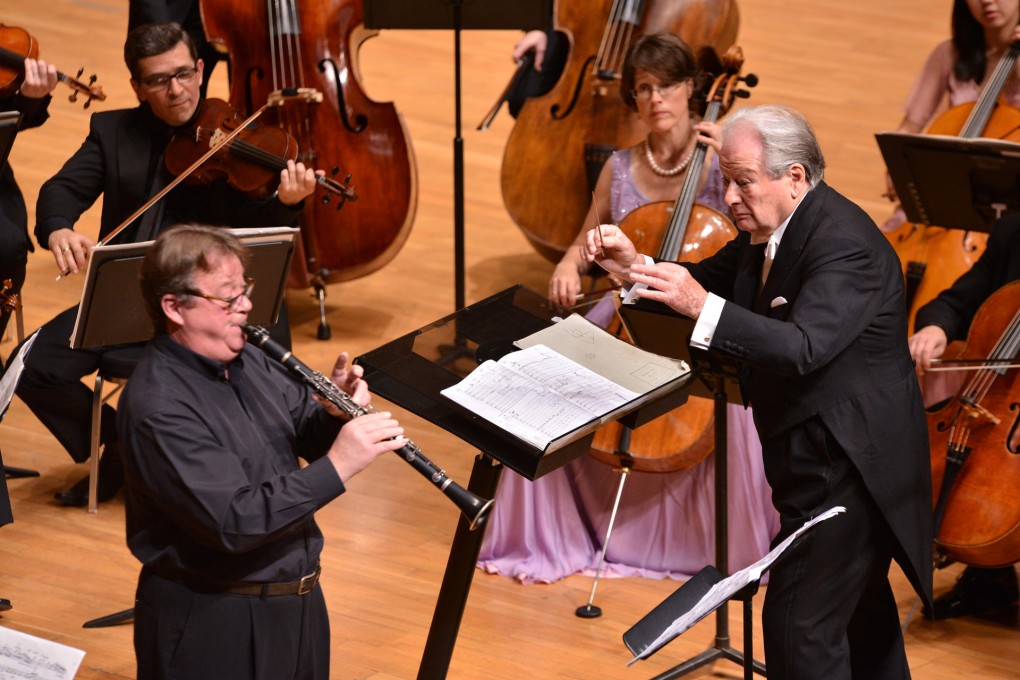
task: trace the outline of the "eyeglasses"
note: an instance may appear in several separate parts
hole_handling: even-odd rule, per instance
[[[632,91],[632,96],[636,99],[645,100],[649,100],[654,92],[657,92],[663,100],[673,94],[681,84],[680,82],[657,85],[644,84],[640,85]]]
[[[231,313],[237,312],[243,298],[250,299],[255,285],[254,279],[245,276],[245,288],[239,294],[229,298],[214,296],[189,289],[182,291],[182,294],[189,295],[227,304],[227,308],[221,308]]]
[[[180,83],[187,83],[192,81],[197,75],[198,71],[197,66],[181,70],[171,74],[158,74],[147,77],[140,81],[142,86],[149,90],[160,90],[168,87],[173,80],[176,80]]]

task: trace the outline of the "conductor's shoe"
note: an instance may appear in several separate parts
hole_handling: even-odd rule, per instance
[[[984,568],[968,566],[959,577],[953,588],[934,600],[933,618],[939,620],[979,614],[1012,605],[1020,599],[1020,593],[1016,572],[1013,566],[1001,568]],[[924,615],[929,614],[926,608]]]
[[[104,453],[100,459],[97,490],[97,502],[104,502],[113,498],[122,486],[124,477],[122,464],[118,447],[114,444],[104,446]],[[82,507],[88,504],[89,476],[87,475],[66,491],[55,493],[54,497],[64,506]]]

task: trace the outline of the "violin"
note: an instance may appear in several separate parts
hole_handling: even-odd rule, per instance
[[[176,132],[166,147],[163,158],[168,171],[175,176],[181,175],[198,159],[212,148],[219,146],[217,151],[186,177],[185,184],[208,184],[225,179],[229,185],[242,192],[255,197],[266,197],[275,190],[281,170],[286,169],[287,161],[298,159],[298,146],[296,141],[285,129],[275,126],[250,123],[232,139],[222,144],[224,139],[244,123],[244,117],[225,101],[208,97],[201,104],[192,122]],[[347,200],[357,201],[357,193],[349,186],[351,175],[341,184],[328,177],[316,173],[316,183],[327,191],[321,202],[328,204],[334,195],[340,196],[335,209],[340,210]]]
[[[909,328],[913,328],[916,311],[970,269],[984,251],[987,241],[987,234],[914,223],[908,223],[886,235],[903,263],[909,318]],[[985,137],[1020,142],[1020,110],[1001,101],[1001,91],[1013,73],[1020,50],[1020,45],[1012,44],[998,63],[976,102],[966,103],[950,108],[932,122],[926,133],[967,138]]]
[[[1020,280],[1002,287],[986,300],[974,317],[962,352],[954,359],[943,359],[943,363],[959,363],[962,369],[972,369],[972,374],[949,403],[927,414],[932,457],[932,475],[936,518],[935,541],[940,560],[954,559],[972,565],[986,567],[1008,566],[1020,560],[1020,447],[1020,380],[1016,366],[1020,344]]]
[[[636,115],[624,105],[618,94],[623,61],[635,36],[664,31],[675,33],[696,52],[708,45],[723,53],[735,40],[739,21],[736,0],[603,0],[581,1],[557,2],[554,28],[571,36],[571,49],[559,81],[546,95],[525,100],[506,145],[501,171],[501,189],[507,210],[533,247],[551,262],[559,261],[583,222],[600,169],[613,151],[633,145],[645,132]],[[556,187],[555,191],[536,191],[536,187]]]
[[[638,252],[656,252],[659,260],[697,262],[713,254],[738,233],[728,217],[709,207],[695,203],[708,148],[700,140],[696,145],[684,179],[683,187],[676,202],[661,201],[645,204],[628,213],[618,226],[633,241]],[[628,447],[619,446],[623,425],[611,423],[597,430],[590,452],[593,457],[607,464],[619,464],[622,450],[627,452],[625,465],[635,470],[649,472],[669,472],[689,469],[714,451],[714,403],[712,399],[691,396],[684,405],[630,433]],[[715,78],[708,95],[708,105],[703,120],[714,123],[729,109],[735,99],[749,96],[748,91],[741,88],[741,82],[752,88],[759,82],[754,74],[740,76],[744,56],[739,46],[732,46],[722,58],[723,72]]]
[[[39,43],[24,29],[0,24],[0,96],[14,94],[22,84],[24,77],[24,62],[26,58],[38,59]],[[97,75],[91,75],[87,84],[79,81],[84,69],[78,71],[77,76],[73,78],[57,70],[58,81],[63,83],[73,90],[68,101],[76,102],[79,94],[85,95],[84,108],[88,108],[93,100],[105,101],[106,96],[101,87],[96,85]]]

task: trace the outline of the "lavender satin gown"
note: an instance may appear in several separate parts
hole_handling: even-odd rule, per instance
[[[503,473],[477,565],[485,572],[506,575],[524,583],[550,583],[572,574],[595,572],[621,475],[609,466],[586,455],[532,482],[509,470]],[[685,580],[706,565],[715,563],[714,454],[686,471],[667,473],[632,472],[626,481],[603,568],[603,576],[633,576]],[[727,411],[728,461],[729,568],[731,572],[753,563],[768,551],[770,540],[778,530],[778,515],[771,503],[771,491],[764,477],[761,449],[749,410],[730,404]],[[629,212],[648,201],[633,184],[629,173],[630,149],[615,152],[610,160],[613,174],[611,212],[617,224]],[[709,178],[696,201],[728,215],[720,171],[714,155]]]

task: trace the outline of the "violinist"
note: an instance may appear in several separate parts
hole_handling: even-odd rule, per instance
[[[986,249],[971,269],[929,303],[919,309],[916,316],[917,332],[908,339],[911,354],[915,361],[918,374],[924,381],[926,370],[931,367],[932,360],[942,356],[949,342],[966,338],[971,322],[982,303],[1004,285],[1020,279],[1020,214],[1001,218],[992,228]],[[935,599],[930,613],[937,620],[977,614],[1011,605],[1020,599],[1020,590],[1015,567],[987,568],[966,566],[953,588]]]
[[[675,200],[683,183],[687,163],[697,140],[718,148],[717,124],[695,123],[688,105],[699,72],[690,47],[673,34],[659,33],[636,39],[623,65],[621,93],[626,105],[636,110],[650,131],[645,141],[614,153],[601,172],[595,192],[596,197],[574,243],[556,267],[548,288],[551,302],[570,308],[581,289],[580,275],[591,267],[581,258],[580,247],[587,230],[597,223],[617,223],[638,206],[653,200]],[[596,567],[600,548],[591,528],[602,538],[618,475],[609,466],[586,455],[532,483],[514,475],[501,481],[497,502],[480,556],[481,567],[528,581],[547,582]],[[619,508],[619,523],[629,530],[616,532],[606,554],[606,566],[613,574],[684,578],[714,560],[714,535],[703,528],[712,525],[714,514],[714,460],[710,455],[688,469],[661,472],[631,472]],[[763,556],[779,524],[763,469],[760,447],[749,410],[733,404],[728,408],[729,484],[736,492],[730,495],[730,566],[741,569]],[[727,213],[717,156],[713,153],[706,167],[697,201]],[[608,299],[588,318],[598,324],[609,320],[597,318]],[[522,511],[524,504],[535,504],[535,512]],[[517,508],[511,514],[501,511],[506,507]]]
[[[925,130],[945,108],[978,101],[984,83],[1010,45],[1020,39],[1020,0],[954,0],[952,15],[952,37],[936,46],[927,59],[907,99],[904,117],[896,130],[916,134]],[[1005,84],[1001,94],[1004,102],[1014,107],[1020,107],[1020,78],[1016,72]],[[894,231],[906,221],[906,215],[898,204],[895,213],[881,226],[884,232]],[[894,188],[887,174],[887,194],[893,201],[897,200]],[[1020,60],[1016,66],[1020,72]]]
[[[10,279],[12,283],[11,293],[17,294],[24,283],[28,254],[33,248],[27,229],[27,211],[25,201],[9,163],[4,164],[0,158],[0,281]],[[56,68],[40,60],[26,59],[24,63],[24,79],[18,92],[0,96],[0,111],[19,111],[22,117],[20,126],[22,130],[41,126],[48,117],[48,108],[51,98],[50,92],[55,88],[58,81]],[[5,333],[11,312],[0,310],[0,337]]]
[[[203,64],[188,34],[175,23],[143,25],[130,33],[123,50],[139,105],[134,108],[93,114],[88,137],[60,171],[40,188],[35,234],[40,245],[52,251],[58,271],[69,274],[83,272],[94,242],[73,226],[102,194],[103,200],[99,237],[105,237],[171,180],[163,162],[163,153],[178,127],[187,125],[199,111]],[[78,463],[90,456],[91,391],[83,385],[80,378],[95,371],[105,350],[71,350],[68,345],[78,309],[74,306],[44,325],[37,337],[16,392]],[[265,199],[253,199],[229,187],[224,180],[201,186],[178,186],[114,239],[117,244],[151,240],[167,225],[185,222],[200,222],[220,226],[244,227],[294,224],[305,199],[315,188],[315,173],[300,163],[290,162],[281,173],[277,192]],[[118,450],[113,407],[104,406],[100,439],[104,447],[99,476],[99,500],[108,500],[120,489],[123,477]],[[87,501],[88,477],[55,496],[64,505],[84,505]],[[283,313],[277,327],[280,340],[289,344],[289,332]]]
[[[32,250],[32,244],[27,231],[27,214],[25,201],[9,164],[0,159],[0,283],[8,279],[13,283],[9,293],[16,294],[20,291],[25,279],[28,252]],[[40,60],[26,59],[24,65],[24,79],[18,92],[0,97],[0,111],[19,111],[22,115],[20,129],[34,128],[42,125],[48,117],[47,109],[51,98],[50,93],[57,85],[57,73],[55,67]],[[0,527],[13,521],[5,478],[0,483]],[[4,336],[11,312],[0,308],[0,337]],[[10,602],[0,597],[0,611],[10,608]],[[0,364],[0,376],[4,369]]]

